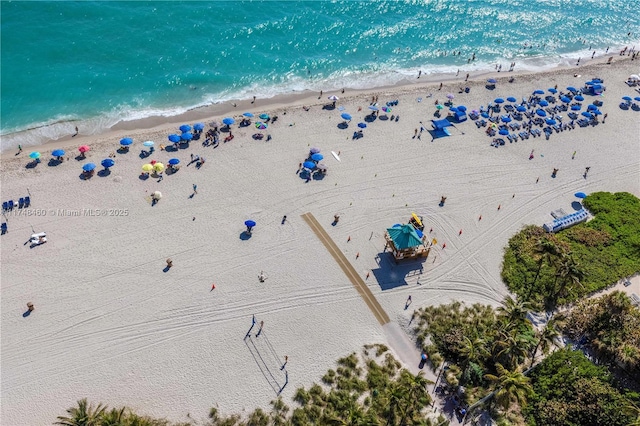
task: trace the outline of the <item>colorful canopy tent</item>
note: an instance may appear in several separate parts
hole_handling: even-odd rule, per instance
[[[427,258],[430,249],[424,247],[422,239],[418,234],[415,228],[409,224],[405,224],[400,226],[396,226],[387,229],[385,236],[386,242],[385,249],[390,248],[396,261],[403,259],[418,258],[422,257]]]
[[[429,131],[432,136],[432,140],[438,138],[448,136],[452,136],[447,128],[447,127],[451,126],[455,127],[451,122],[446,119],[441,119],[439,120],[432,120],[433,130]]]

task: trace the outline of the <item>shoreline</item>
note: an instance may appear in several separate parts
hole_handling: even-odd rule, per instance
[[[327,102],[327,96],[334,94],[346,100],[357,97],[385,93],[398,93],[398,95],[428,89],[436,95],[438,83],[443,83],[443,92],[457,93],[460,86],[476,86],[480,83],[484,84],[487,78],[495,78],[499,84],[505,84],[510,77],[518,77],[551,75],[573,69],[583,72],[589,72],[590,68],[605,65],[609,57],[613,56],[612,66],[625,61],[632,61],[631,57],[608,53],[583,61],[579,66],[560,65],[538,71],[518,70],[501,72],[490,70],[476,72],[465,81],[466,72],[461,69],[459,75],[444,73],[427,74],[423,73],[420,78],[411,79],[403,78],[397,84],[379,86],[362,89],[345,89],[345,95],[338,90],[325,91],[321,99],[317,97],[318,92],[309,90],[278,95],[265,99],[257,99],[254,105],[250,99],[236,99],[192,108],[180,114],[169,116],[157,115],[126,121],[120,121],[109,128],[94,134],[80,134],[76,137],[70,135],[55,139],[50,139],[39,145],[23,146],[24,151],[38,150],[45,151],[62,148],[66,149],[77,143],[83,144],[93,140],[101,141],[108,138],[119,138],[130,135],[134,132],[162,130],[185,123],[192,123],[200,121],[208,122],[222,116],[238,116],[248,110],[259,110],[265,112],[284,111],[288,108],[319,105]],[[18,148],[10,148],[0,153],[0,159],[17,156]],[[36,128],[3,135],[3,137],[17,137]],[[451,87],[454,82],[458,87]]]

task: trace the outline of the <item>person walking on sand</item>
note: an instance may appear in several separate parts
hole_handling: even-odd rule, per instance
[[[603,123],[605,123],[606,119],[608,116],[608,115],[606,112],[603,117]]]
[[[412,302],[412,298],[411,295],[409,295],[406,301],[405,305],[405,309],[406,309],[410,306]]]
[[[530,154],[529,159],[530,160],[532,160],[534,157],[534,151],[533,148]]]
[[[193,193],[196,194],[197,194],[197,185],[195,184],[193,184]]]
[[[585,169],[584,176],[586,178],[588,173],[590,169],[590,167],[586,167]]]
[[[28,302],[27,305],[29,313],[30,311],[31,313],[34,309],[34,304],[32,302]]]
[[[262,321],[261,320],[260,325],[257,335],[256,333],[256,337],[260,337],[259,336],[262,332],[264,324],[264,321]]]
[[[285,224],[286,220],[287,220],[287,216],[285,214],[282,219],[281,224]]]
[[[334,217],[334,223],[338,224],[337,223],[339,222],[340,216],[337,214],[335,214]]]
[[[79,134],[79,130],[77,126],[75,126],[75,134],[72,135],[72,137],[74,137],[78,135]]]
[[[22,153],[23,150],[22,145],[18,145],[18,153]]]
[[[574,151],[572,155],[572,161],[574,159],[577,152],[578,151]]]
[[[166,259],[166,264],[168,269],[170,269],[173,265],[172,260],[173,259],[170,258]]]

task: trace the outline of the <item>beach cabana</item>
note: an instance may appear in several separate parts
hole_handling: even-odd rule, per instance
[[[386,243],[385,250],[390,249],[396,261],[407,259],[418,259],[428,257],[430,249],[424,246],[422,239],[413,225],[409,224],[399,225],[387,229],[385,235]]]
[[[446,119],[441,119],[439,120],[432,120],[433,130],[429,132],[432,134],[432,138],[434,139],[451,135],[447,128],[454,125]]]

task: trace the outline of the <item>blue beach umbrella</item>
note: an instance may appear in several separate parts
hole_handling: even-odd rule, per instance
[[[546,117],[546,115],[547,115],[545,111],[541,109],[537,109],[539,110],[536,110],[536,114],[542,117]]]
[[[564,103],[570,103],[571,101],[571,99],[570,98],[566,96],[563,96],[559,99]]]
[[[460,111],[465,112],[467,111],[467,107],[463,105],[459,105],[458,107],[457,105],[457,109]]]
[[[575,197],[583,199],[587,197],[587,196],[588,195],[583,192],[578,192],[574,194]]]
[[[565,89],[572,92],[577,92],[577,89],[576,88],[572,86],[569,86]]]
[[[244,223],[246,226],[251,228],[256,226],[256,222],[252,220],[246,220]]]
[[[255,125],[256,128],[262,130],[267,129],[267,124],[262,122],[257,122]]]
[[[512,102],[512,103],[517,101],[518,100],[514,97],[509,97],[506,99],[508,102]]]
[[[268,114],[264,113],[263,113],[259,115],[259,118],[263,120],[267,120],[271,117]]]
[[[540,106],[545,107],[549,105],[549,103],[545,100],[541,100],[539,103]]]
[[[599,108],[595,105],[591,104],[589,106],[588,104],[587,110],[589,111],[596,110]]]
[[[255,117],[253,116],[255,115],[249,112],[245,112],[244,114],[243,112],[243,116],[249,118]]]
[[[346,113],[342,113],[341,116],[344,120],[350,121],[352,118],[352,116],[350,114]]]
[[[193,134],[189,132],[185,132],[181,134],[181,139],[184,140],[189,141],[193,139]]]
[[[30,158],[35,159],[39,159],[41,157],[41,153],[39,152],[31,152],[29,155]]]
[[[52,152],[52,156],[59,157],[61,157],[65,155],[65,150],[61,149],[57,149]]]
[[[487,82],[491,84],[493,84],[497,83],[497,80],[492,78],[488,78],[490,79],[487,79]]]
[[[639,101],[640,101],[640,96],[638,97],[634,97],[634,100]]]
[[[577,111],[581,110],[581,106],[577,104],[575,104],[571,106],[571,110],[573,111]]]
[[[358,125],[358,127],[363,129],[367,127],[366,123],[362,122],[361,122],[359,123],[358,123],[357,127]]]
[[[187,124],[184,124],[179,127],[179,130],[183,133],[189,132],[191,130],[191,126]]]
[[[553,88],[549,88],[548,91],[553,94],[556,94],[557,93],[557,89]]]
[[[304,167],[308,169],[313,169],[317,166],[316,165],[314,162],[310,161],[305,161],[303,164]]]
[[[496,102],[494,103],[501,104],[505,102],[503,98],[497,98],[493,101]]]
[[[171,134],[168,136],[168,140],[171,142],[176,143],[180,141],[181,139],[179,135],[175,134]]]
[[[591,118],[593,117],[591,113],[586,111],[584,111],[580,114],[583,115],[584,117]]]
[[[107,169],[114,166],[115,163],[113,159],[109,158],[102,160],[101,165],[106,169]]]
[[[503,115],[501,118],[502,122],[507,123],[511,122],[512,121],[511,117],[507,116],[508,115]]]
[[[82,168],[83,170],[88,172],[94,170],[96,167],[97,166],[93,163],[86,163]]]
[[[630,102],[632,101],[632,98],[629,96],[623,96],[622,99],[623,100]]]
[[[537,89],[533,91],[533,94],[539,95],[543,95],[544,93],[544,91],[540,89]]]
[[[156,144],[152,141],[145,141],[144,143],[143,141],[143,146],[148,147],[152,147]]]
[[[126,137],[120,140],[120,144],[123,146],[128,146],[132,145],[133,141],[132,138]]]
[[[596,109],[594,110],[592,110],[591,113],[597,115],[602,115],[602,112],[600,110]]]
[[[196,130],[199,131],[203,130],[205,126],[204,123],[202,123],[198,122],[200,123],[195,123],[193,127],[195,131]]]
[[[580,102],[584,101],[584,97],[582,95],[578,95],[574,97],[575,100]]]
[[[483,118],[488,118],[489,116],[489,114],[485,112],[482,112],[481,115]]]
[[[557,124],[556,120],[552,119],[546,119],[546,124],[552,126]]]
[[[519,112],[526,112],[527,110],[527,108],[522,105],[521,105],[516,108],[516,110]]]
[[[311,155],[311,159],[314,161],[320,161],[324,159],[324,157],[323,155],[319,153],[316,153]]]
[[[505,136],[509,134],[509,131],[506,129],[500,129],[499,132],[500,135],[504,135]]]
[[[222,120],[222,121],[225,125],[229,126],[235,123],[235,121],[234,119],[230,117],[227,117]]]
[[[449,110],[449,111],[454,112],[458,112],[459,110],[457,106],[452,106],[454,107],[450,107]]]
[[[180,163],[180,160],[177,158],[171,158],[168,162],[168,164],[172,165],[176,165]]]

